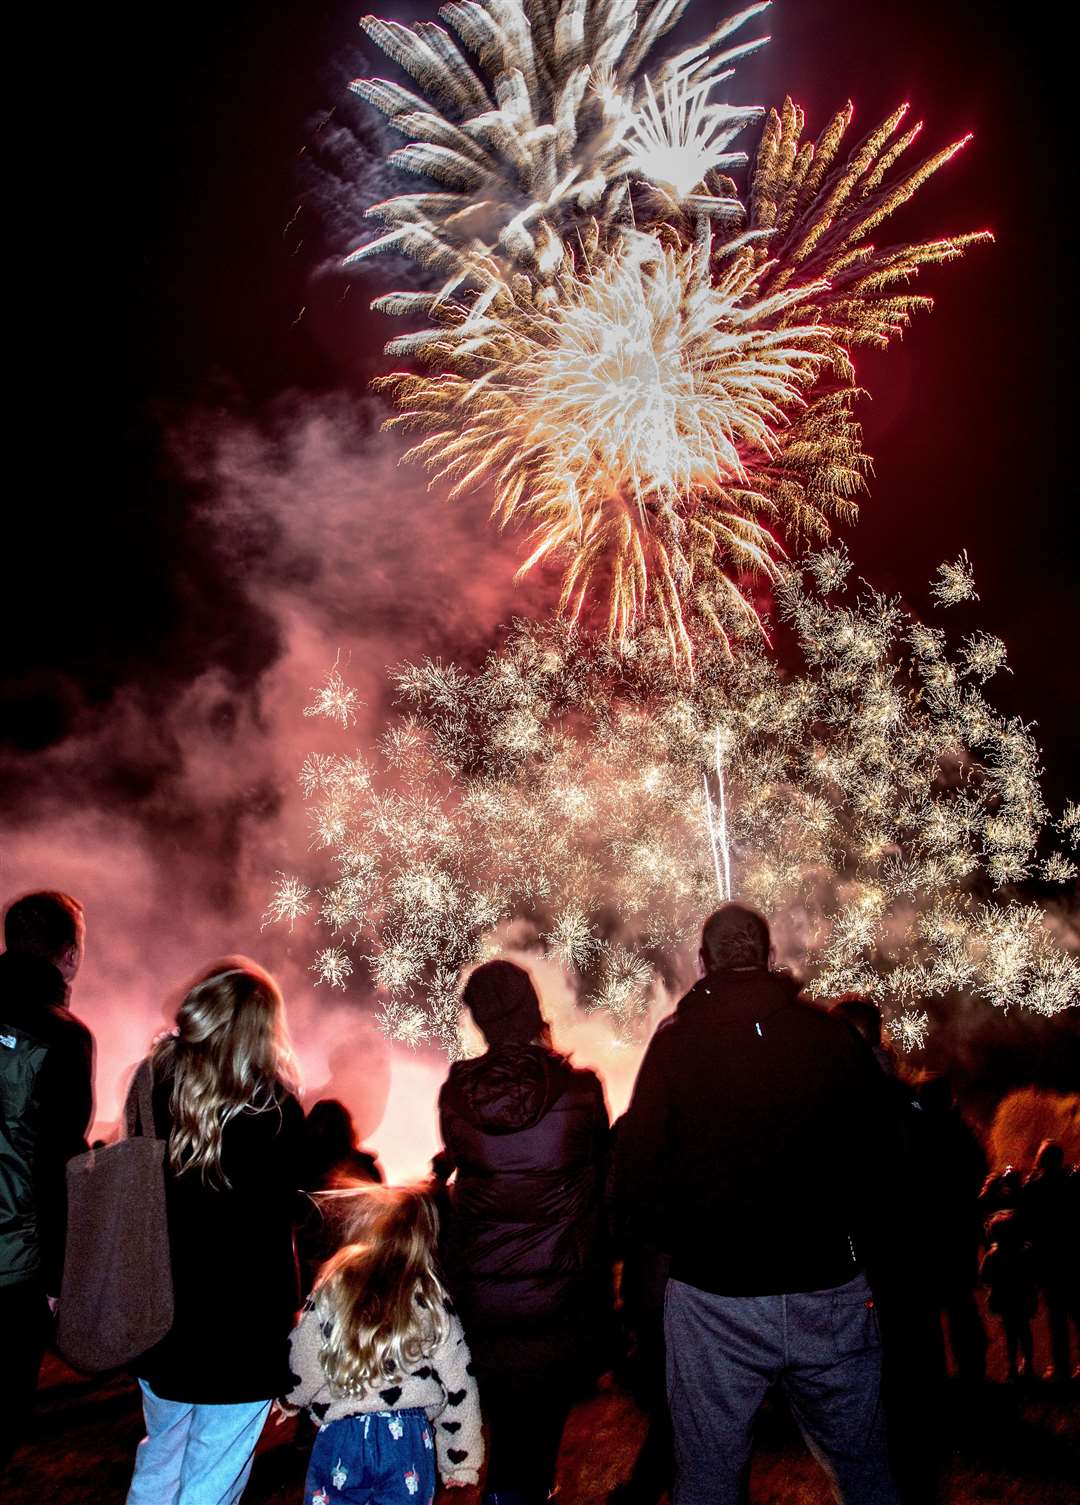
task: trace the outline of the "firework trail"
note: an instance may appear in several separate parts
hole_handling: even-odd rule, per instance
[[[368,211],[388,229],[347,258],[354,262],[391,249],[415,257],[435,291],[395,292],[375,302],[383,312],[427,317],[430,327],[391,341],[387,352],[412,359],[420,369],[383,379],[402,411],[392,423],[427,435],[408,452],[450,485],[450,496],[487,487],[499,525],[522,521],[531,531],[523,573],[545,560],[562,563],[562,608],[575,620],[606,596],[608,637],[624,646],[639,620],[659,620],[673,654],[692,663],[697,626],[725,635],[751,611],[738,579],[759,570],[775,578],[784,552],[772,529],[796,542],[828,535],[830,516],[853,516],[868,463],[851,407],[856,393],[849,349],[860,343],[887,344],[929,300],[907,290],[919,268],[959,256],[978,234],[879,249],[867,238],[963,145],[961,141],[905,169],[919,127],[905,129],[902,108],[844,156],[851,109],[839,112],[816,141],[802,141],[803,115],[790,101],[766,120],[743,198],[728,173],[748,161],[728,147],[764,111],[716,102],[712,92],[764,38],[727,45],[765,6],[744,9],[697,46],[669,55],[663,42],[688,2],[631,5],[627,0],[481,0],[441,8],[450,32],[427,22],[408,28],[366,17],[365,31],[419,85],[421,95],[380,78],[353,85],[408,141],[390,161],[439,184],[441,191],[400,194]]]

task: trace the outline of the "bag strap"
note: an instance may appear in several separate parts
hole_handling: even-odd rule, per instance
[[[151,1058],[147,1057],[138,1066],[130,1087],[125,1105],[125,1125],[126,1137],[156,1137],[152,1101],[153,1070]]]

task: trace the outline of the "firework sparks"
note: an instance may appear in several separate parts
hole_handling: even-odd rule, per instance
[[[331,947],[319,951],[310,970],[316,973],[319,982],[326,982],[332,987],[345,988],[347,980],[353,973],[354,969],[351,959],[341,947]]]
[[[770,914],[800,913],[813,992],[823,997],[860,990],[880,1001],[898,1039],[915,1049],[923,1038],[922,1001],[963,991],[1003,1008],[1028,1007],[1048,1013],[1080,999],[1080,964],[1056,946],[1038,909],[1009,899],[987,904],[977,891],[1028,876],[1067,882],[1075,864],[1035,852],[1047,814],[1038,787],[1038,754],[1027,728],[1001,717],[964,675],[965,644],[953,674],[945,634],[910,619],[898,604],[865,588],[837,595],[847,558],[834,549],[784,577],[776,600],[801,649],[803,669],[781,671],[759,639],[731,658],[717,641],[702,643],[694,682],[679,673],[659,628],[637,633],[623,652],[561,623],[516,625],[504,647],[472,674],[431,663],[407,666],[397,674],[402,738],[383,738],[383,750],[409,748],[404,764],[388,757],[345,785],[343,772],[359,760],[307,766],[312,809],[331,808],[343,834],[327,850],[341,874],[323,893],[321,918],[343,951],[362,959],[385,1003],[383,1026],[403,1040],[428,1039],[456,1052],[459,974],[490,952],[503,922],[524,919],[541,945],[577,978],[582,1001],[628,1037],[645,1014],[660,961],[686,955],[707,908],[731,889],[731,863],[737,863],[739,893]],[[1058,828],[1067,836],[1079,823],[1070,806]]]
[[[503,525],[523,515],[534,522],[533,547],[522,574],[550,555],[567,558],[562,603],[577,617],[594,578],[611,570],[609,630],[623,644],[652,596],[673,643],[690,655],[681,604],[722,559],[741,569],[776,571],[777,544],[753,514],[775,510],[761,476],[782,449],[775,430],[797,409],[825,357],[819,348],[827,331],[815,324],[770,327],[801,292],[743,309],[751,268],[740,263],[715,284],[704,272],[709,250],[673,251],[641,236],[586,278],[566,284],[558,301],[541,307],[505,299],[478,319],[457,306],[455,322],[393,344],[441,367],[438,379],[403,374],[385,379],[404,410],[394,425],[435,431],[407,453],[454,482],[451,497],[484,480],[494,485],[494,510]]]
[[[263,918],[262,929],[271,924],[287,920],[291,931],[296,920],[306,915],[311,907],[309,901],[311,890],[297,878],[279,872],[277,883],[272,897]]]
[[[606,601],[608,635],[624,649],[638,621],[660,619],[672,653],[693,662],[692,616],[723,636],[751,614],[739,582],[748,573],[775,575],[783,551],[770,529],[778,525],[792,541],[826,536],[831,515],[852,516],[865,476],[849,346],[888,343],[929,300],[904,288],[922,267],[956,258],[980,235],[877,250],[867,237],[957,152],[961,141],[903,171],[901,164],[917,135],[898,110],[845,159],[840,155],[852,111],[840,111],[816,143],[802,142],[803,115],[790,101],[768,116],[743,199],[725,171],[745,159],[728,147],[760,110],[721,103],[712,92],[760,39],[729,47],[729,38],[765,7],[756,4],[723,23],[702,43],[670,58],[660,47],[688,0],[606,0],[554,10],[533,0],[479,0],[440,12],[478,61],[474,68],[447,32],[420,22],[412,29],[365,18],[367,34],[415,80],[422,95],[383,80],[362,80],[354,88],[410,139],[390,160],[439,184],[439,192],[398,195],[370,211],[389,228],[349,260],[389,250],[407,253],[446,281],[438,292],[396,292],[376,302],[385,313],[427,315],[432,327],[390,342],[387,352],[417,359],[427,372],[386,378],[402,410],[396,424],[428,435],[408,452],[452,484],[451,495],[490,486],[499,525],[521,520],[533,529],[522,573],[547,560],[563,567],[562,609],[577,620],[588,605]]]
[[[974,576],[966,550],[954,562],[942,562],[938,569],[937,578],[931,589],[932,596],[943,606],[950,606],[972,600],[979,600],[975,587]]]
[[[720,44],[768,7],[756,3],[720,25],[702,46],[664,60],[660,45],[684,13],[690,0],[599,0],[555,9],[529,0],[479,0],[443,6],[440,14],[478,60],[474,69],[448,31],[423,22],[410,29],[368,16],[361,23],[370,38],[417,83],[422,96],[382,79],[358,80],[352,89],[410,140],[390,158],[402,171],[431,179],[440,191],[399,195],[367,211],[388,230],[352,254],[353,261],[386,251],[404,252],[454,280],[489,283],[491,262],[546,284],[573,260],[584,229],[627,217],[631,171],[639,161],[663,169],[669,191],[686,182],[688,192],[725,160],[731,137],[762,112],[708,103],[710,86],[728,76],[724,66],[764,44],[765,37],[723,51]]]
[[[451,484],[450,496],[489,485],[497,524],[520,521],[532,528],[522,574],[546,560],[563,568],[563,609],[573,617],[604,600],[609,636],[624,648],[639,620],[660,619],[672,653],[692,662],[691,616],[723,636],[752,616],[739,580],[758,571],[774,576],[782,554],[773,526],[794,540],[826,536],[831,515],[852,516],[868,465],[851,409],[856,391],[847,348],[863,341],[884,345],[930,302],[903,287],[924,266],[959,256],[979,235],[876,250],[867,237],[956,153],[958,142],[906,171],[900,166],[917,135],[898,110],[844,160],[840,154],[852,111],[841,111],[814,144],[802,142],[803,115],[790,101],[767,118],[743,202],[727,171],[746,161],[730,144],[763,110],[729,105],[712,96],[735,62],[765,40],[727,44],[764,6],[740,12],[697,46],[667,58],[661,44],[687,2],[606,0],[556,13],[530,0],[478,0],[477,5],[446,5],[440,14],[478,60],[473,67],[445,30],[365,19],[366,33],[416,81],[422,95],[383,80],[360,80],[354,88],[410,139],[390,160],[439,184],[439,193],[406,193],[371,209],[389,229],[349,259],[402,250],[446,280],[439,292],[396,292],[375,302],[382,312],[429,317],[433,327],[391,341],[387,352],[415,358],[427,371],[384,379],[403,411],[396,424],[428,433],[409,453]]]
[[[327,675],[323,685],[313,690],[314,700],[303,712],[305,717],[322,717],[337,721],[345,730],[356,721],[358,708],[363,704],[356,691],[346,684],[336,663]]]

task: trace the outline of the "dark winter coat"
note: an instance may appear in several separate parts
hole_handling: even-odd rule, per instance
[[[196,1170],[177,1176],[167,1171],[166,1188],[175,1303],[174,1324],[168,1336],[133,1366],[161,1398],[194,1403],[234,1403],[271,1398],[289,1389],[288,1340],[300,1299],[291,1225],[297,1206],[303,1112],[295,1097],[282,1091],[277,1108],[261,1112],[243,1111],[229,1120],[223,1129],[222,1168],[230,1183],[228,1189],[207,1184]],[[167,1139],[171,1124],[169,1106],[171,1079],[154,1085],[155,1132]]]
[[[866,1045],[844,1022],[799,999],[797,984],[785,975],[755,969],[711,974],[696,985],[657,1029],[643,1060],[617,1146],[615,1186],[621,1210],[641,1238],[664,1247],[671,1256],[671,1277],[707,1291],[731,1295],[771,1294],[828,1288],[843,1283],[863,1264],[878,1226],[885,1187],[894,1185],[893,1157],[900,1154],[901,1133],[883,1075]]]
[[[64,995],[63,981],[58,971],[37,957],[22,958],[19,953],[5,953],[0,959],[0,1287],[42,1281],[48,1294],[59,1294],[63,1263],[66,1216],[66,1161],[88,1150],[85,1137],[92,1117],[93,1039],[88,1029],[63,1006],[46,1000]]]
[[[457,1165],[443,1247],[446,1271],[474,1357],[483,1366],[509,1367],[578,1358],[593,1341],[604,1310],[603,1188],[605,1183],[609,1126],[602,1087],[594,1072],[573,1068],[564,1058],[539,1045],[505,1045],[469,1061],[455,1063],[439,1097],[439,1115],[444,1144]]]

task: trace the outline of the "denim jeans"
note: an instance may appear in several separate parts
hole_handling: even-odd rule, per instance
[[[270,1408],[271,1400],[226,1404],[193,1404],[161,1399],[140,1379],[147,1436],[138,1445],[134,1472],[126,1505],[232,1505],[239,1500],[250,1474],[255,1448]]]
[[[433,1439],[429,1422],[423,1410],[405,1409],[393,1412],[355,1414],[327,1424],[317,1432],[304,1487],[303,1505],[432,1505],[437,1485]]]
[[[750,1461],[753,1421],[772,1383],[779,1383],[810,1449],[829,1473],[837,1498],[846,1505],[898,1505],[899,1497],[889,1468],[880,1392],[880,1347],[876,1312],[866,1278],[861,1274],[841,1287],[815,1292],[746,1297],[713,1295],[678,1281],[669,1281],[665,1299],[668,1393],[673,1425],[676,1463],[675,1505],[737,1505],[743,1494]]]

